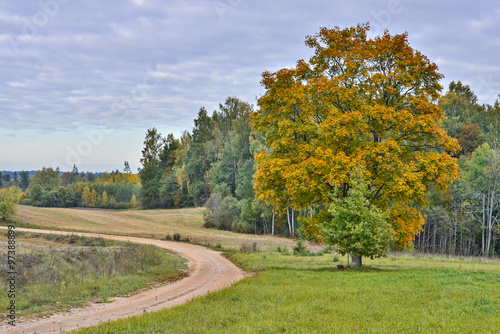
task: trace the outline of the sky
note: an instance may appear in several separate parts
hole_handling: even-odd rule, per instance
[[[348,27],[370,21],[372,37],[387,29],[392,35],[407,32],[410,45],[436,63],[445,77],[442,82],[445,91],[450,82],[459,80],[469,85],[476,94],[480,103],[493,104],[500,92],[500,1],[420,0],[308,0],[271,1],[253,0],[112,0],[108,1],[86,0],[0,0],[0,170],[36,170],[47,166],[68,172],[75,163],[80,171],[102,171],[123,170],[124,161],[129,161],[132,171],[137,171],[146,130],[154,127],[165,136],[172,132],[177,138],[185,131],[191,131],[200,108],[204,107],[211,113],[230,95],[254,105],[264,91],[260,83],[262,72],[294,66],[299,59],[308,59],[313,51],[304,45],[305,36],[317,33],[321,27]]]

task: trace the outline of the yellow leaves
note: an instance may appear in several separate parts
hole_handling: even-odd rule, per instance
[[[313,203],[326,203],[333,188],[349,184],[349,172],[357,166],[364,166],[364,177],[371,185],[371,195],[377,195],[376,205],[390,210],[400,245],[408,243],[421,227],[424,219],[412,205],[425,205],[427,186],[432,182],[442,189],[459,177],[455,161],[441,150],[454,151],[458,149],[457,141],[447,136],[437,123],[443,116],[442,110],[430,102],[440,92],[439,74],[435,65],[408,44],[406,34],[392,36],[387,33],[374,39],[367,39],[368,24],[350,28],[322,28],[318,34],[308,37],[306,43],[316,51],[309,62],[299,61],[296,68],[264,73],[262,82],[267,92],[258,100],[259,110],[251,115],[255,129],[265,134],[268,153],[259,153],[256,157],[255,189],[258,196],[268,202],[306,207]],[[312,236],[316,233],[314,219],[304,225]]]

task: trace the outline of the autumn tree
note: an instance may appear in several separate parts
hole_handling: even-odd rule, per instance
[[[309,61],[299,60],[294,68],[285,68],[273,73],[264,71],[262,83],[267,91],[258,101],[259,109],[252,116],[254,127],[266,136],[266,149],[256,156],[255,188],[258,197],[282,211],[291,206],[298,210],[310,208],[314,213],[302,221],[305,236],[325,241],[319,230],[320,224],[335,218],[328,208],[333,193],[340,198],[347,198],[352,185],[349,175],[357,166],[363,167],[363,178],[370,186],[365,196],[369,207],[374,206],[386,214],[394,232],[394,248],[401,248],[410,244],[425,222],[419,208],[427,203],[426,193],[431,185],[442,191],[446,190],[449,184],[458,178],[457,162],[447,153],[459,150],[457,141],[448,136],[436,123],[444,118],[442,109],[430,101],[436,101],[442,88],[438,82],[442,77],[436,65],[419,52],[410,47],[406,34],[391,36],[388,32],[372,39],[368,38],[369,24],[348,28],[322,28],[318,34],[306,37],[306,45],[315,50]]]
[[[475,123],[470,124],[466,124],[462,125],[457,135],[457,138],[460,145],[461,149],[460,153],[469,155],[478,147],[479,147],[482,142],[482,131],[479,125]]]
[[[108,196],[106,191],[103,191],[101,198],[101,207],[106,208],[108,204],[109,200]]]
[[[86,186],[82,194],[82,204],[86,207],[92,207],[92,194],[89,187]]]

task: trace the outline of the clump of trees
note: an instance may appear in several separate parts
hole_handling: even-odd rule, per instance
[[[35,173],[31,178],[25,178],[29,173],[20,171],[21,181],[17,184],[12,181],[10,192],[18,204],[45,207],[80,207],[95,208],[124,209],[138,206],[137,197],[140,191],[140,184],[138,175],[130,173],[122,173],[118,171],[97,175],[93,173],[79,173],[75,165],[73,171],[62,173],[57,169],[49,168],[43,168]]]
[[[17,210],[17,205],[16,196],[17,190],[14,186],[9,189],[0,189],[0,219],[4,220],[12,218],[16,214]]]
[[[461,149],[454,155],[459,166],[460,179],[453,184],[444,194],[438,193],[432,189],[428,194],[430,204],[423,211],[426,216],[426,223],[420,233],[415,237],[414,246],[418,251],[473,256],[481,255],[486,256],[500,254],[500,226],[498,220],[500,213],[500,163],[499,159],[500,105],[498,101],[491,105],[479,105],[476,96],[469,86],[458,82],[450,82],[448,92],[439,99],[438,106],[443,109],[445,117],[441,124],[448,133],[459,141]]]
[[[177,208],[206,205],[205,226],[241,232],[268,233],[272,230],[272,208],[257,198],[253,189],[254,161],[254,154],[262,149],[264,140],[262,135],[253,131],[249,117],[253,110],[251,105],[234,97],[228,97],[210,117],[205,108],[200,108],[192,133],[186,132],[178,139],[171,134],[164,138],[155,128],[147,130],[141,159],[142,167],[139,173],[142,186],[141,193],[141,203],[144,208]]]
[[[307,38],[306,43],[316,51],[308,62],[300,60],[295,68],[285,68],[274,73],[264,72],[262,82],[267,92],[258,100],[259,110],[232,96],[211,115],[202,107],[198,113],[193,130],[176,139],[171,133],[165,138],[154,128],[147,131],[141,160],[143,167],[139,174],[142,185],[140,201],[144,208],[175,208],[206,205],[205,226],[242,232],[290,235],[328,241],[342,250],[339,234],[341,212],[362,202],[351,197],[355,182],[366,182],[366,215],[373,215],[372,231],[396,249],[412,247],[420,251],[462,255],[491,255],[500,253],[498,169],[498,134],[500,127],[500,106],[498,100],[492,105],[480,105],[470,87],[454,81],[442,97],[438,67],[409,46],[406,34],[392,36],[387,33],[373,39],[367,38],[368,24],[347,29],[322,29],[318,34]],[[361,253],[349,248],[343,249],[355,256],[383,255],[377,246],[370,251]],[[362,169],[362,178],[352,176],[358,166]]]

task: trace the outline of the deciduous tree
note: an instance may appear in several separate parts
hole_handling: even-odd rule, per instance
[[[273,73],[264,71],[262,83],[266,90],[258,102],[260,108],[252,115],[254,126],[266,136],[266,149],[256,156],[257,168],[255,179],[255,187],[258,197],[282,210],[292,206],[296,209],[315,207],[315,216],[302,219],[306,236],[323,239],[318,226],[323,222],[335,218],[328,210],[332,192],[341,198],[348,197],[351,185],[349,173],[358,166],[363,166],[363,177],[370,185],[366,198],[370,206],[374,205],[387,214],[394,232],[396,249],[409,245],[420,230],[424,220],[419,208],[427,203],[426,192],[433,183],[439,190],[446,190],[449,184],[459,176],[455,160],[447,153],[459,150],[458,142],[449,136],[436,123],[443,118],[443,110],[433,103],[439,96],[441,75],[436,65],[419,52],[410,47],[406,34],[390,35],[387,31],[381,36],[371,39],[366,36],[370,26],[366,24],[350,28],[321,29],[319,33],[306,39],[306,45],[314,49],[314,54],[309,61],[299,60],[295,68],[285,68]]]
[[[5,219],[9,219],[15,215],[17,207],[16,203],[16,199],[11,192],[7,189],[0,189],[0,217],[5,220]]]
[[[371,206],[367,198],[369,195],[369,187],[363,178],[362,170],[359,167],[350,173],[350,187],[347,197],[341,197],[333,196],[332,203],[328,205],[329,213],[334,217],[321,223],[320,232],[326,242],[333,245],[337,245],[337,250],[343,255],[348,254],[352,254],[352,267],[358,267],[362,265],[362,256],[367,256],[371,258],[386,256],[385,252],[394,238],[394,231],[391,225],[387,221],[386,215],[374,205]]]

